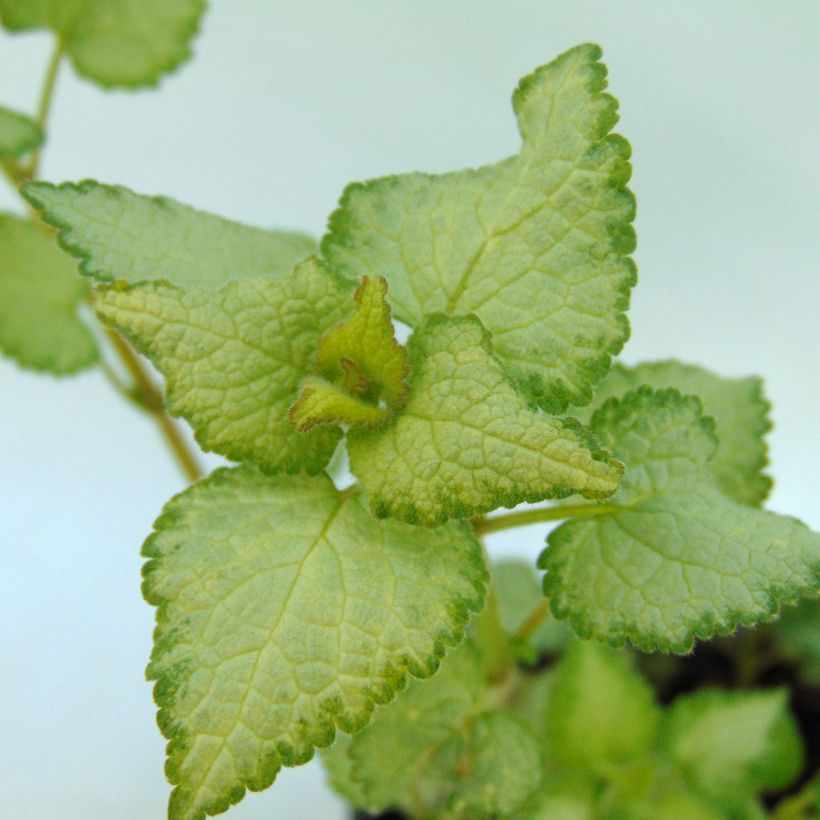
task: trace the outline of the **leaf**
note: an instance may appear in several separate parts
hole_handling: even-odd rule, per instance
[[[42,182],[33,182],[23,186],[22,193],[47,223],[58,229],[61,246],[81,261],[80,272],[103,282],[122,280],[132,283],[163,279],[173,285],[188,288],[216,289],[231,281],[286,273],[316,249],[313,240],[303,234],[263,230],[227,220],[195,209],[165,197],[150,197],[137,194],[124,187],[104,185],[90,180],[77,184],[67,183],[57,186]]]
[[[17,157],[30,152],[40,147],[44,141],[44,135],[38,123],[30,117],[0,106],[0,158],[9,156]]]
[[[291,420],[301,432],[320,424],[344,424],[369,428],[381,426],[390,418],[390,411],[400,408],[408,389],[405,379],[407,374],[406,350],[395,340],[390,308],[386,301],[387,285],[383,278],[374,279],[364,277],[354,296],[355,309],[352,315],[326,333],[319,342],[315,366],[324,378],[310,376],[305,379],[299,398],[290,409]]]
[[[682,769],[684,773],[702,793],[727,807],[736,806],[762,790],[777,790],[785,787],[800,773],[803,763],[802,745],[797,727],[788,709],[788,691],[780,690],[729,692],[703,690],[677,699],[665,717],[662,732],[662,745],[666,752]]]
[[[470,613],[481,608],[486,578],[480,547],[465,524],[452,524],[433,531],[373,520],[354,491],[337,492],[328,477],[287,476],[267,477],[249,467],[219,470],[170,501],[145,544],[144,595],[158,609],[154,649],[147,676],[154,680],[160,727],[169,740],[166,774],[175,786],[168,815],[174,820],[196,820],[225,810],[243,796],[245,789],[260,790],[270,785],[280,767],[304,764],[316,748],[332,743],[336,727],[350,733],[365,726],[376,703],[388,703],[404,685],[408,674],[419,677],[433,675],[446,646],[459,642]]]
[[[520,815],[516,815],[516,820],[594,820],[597,816],[597,806],[598,800],[594,784],[576,773],[560,777],[550,773],[545,788]]]
[[[710,471],[722,491],[736,502],[760,507],[771,489],[773,479],[762,472],[769,461],[764,436],[771,427],[769,417],[770,405],[764,395],[762,382],[758,377],[732,378],[719,376],[706,369],[672,360],[645,363],[629,368],[617,363],[596,389],[594,405],[590,408],[573,408],[571,412],[583,422],[588,422],[594,409],[607,399],[644,385],[654,388],[675,388],[683,394],[694,394],[701,400],[705,413],[715,419],[718,445],[710,466]]]
[[[88,290],[86,283],[77,275],[76,266],[58,247],[51,237],[27,220],[8,214],[0,214],[0,349],[23,367],[59,375],[70,374],[96,363],[98,354],[94,338],[78,317],[77,311]]]
[[[220,290],[182,289],[159,282],[97,289],[95,304],[98,314],[120,330],[151,359],[165,377],[170,410],[190,422],[201,446],[236,461],[251,461],[269,473],[279,470],[317,472],[328,462],[342,434],[338,428],[324,427],[299,434],[288,417],[288,409],[295,399],[304,373],[310,369],[318,342],[324,332],[343,317],[351,286],[316,259],[308,259],[286,275],[230,282]]]
[[[641,676],[630,667],[625,657],[592,642],[574,642],[562,661],[551,691],[546,720],[548,740],[552,758],[572,769],[588,770],[605,776],[614,766],[626,763],[647,753],[655,741],[660,714],[651,689]]]
[[[615,808],[611,814],[612,820],[676,820],[726,820],[726,815],[689,792],[681,790],[667,792],[657,797],[651,797],[626,801]],[[744,816],[743,820],[753,820]]]
[[[388,706],[379,710],[370,725],[350,741],[347,752],[351,762],[350,774],[366,801],[362,806],[372,812],[379,812],[390,806],[404,806],[413,812],[419,803],[440,806],[451,788],[447,772],[440,772],[432,779],[429,771],[435,767],[436,753],[456,735],[479,710],[485,686],[482,658],[472,641],[467,640],[442,662],[439,672],[429,681],[414,681]],[[425,791],[424,786],[434,779],[439,789]]]
[[[784,608],[778,620],[774,625],[778,646],[782,653],[798,662],[800,675],[811,685],[820,686],[820,628],[820,600],[806,600],[793,607]]]
[[[13,32],[47,28],[55,32],[75,69],[81,75],[106,88],[134,88],[156,85],[162,75],[175,69],[191,56],[190,41],[196,33],[205,7],[203,0],[77,0],[0,0],[0,15],[4,27]]]
[[[298,431],[305,432],[319,425],[344,423],[351,426],[360,426],[371,428],[382,425],[389,417],[389,413],[384,409],[370,404],[346,393],[335,385],[319,377],[308,377],[303,381],[298,400],[289,408],[289,417]]]
[[[439,672],[431,681],[415,681],[393,703],[377,712],[372,723],[340,751],[349,758],[348,775],[364,800],[363,807],[374,813],[392,806],[401,808],[412,816],[452,818],[505,816],[521,807],[540,784],[542,768],[540,741],[523,720],[505,711],[485,710],[485,701],[490,697],[481,653],[469,639],[444,661]],[[342,770],[342,764],[335,760],[333,770]]]
[[[322,240],[322,252],[334,264],[352,275],[384,275],[389,283],[396,317],[416,328],[430,312],[477,315],[493,337],[493,346],[506,369],[528,396],[550,411],[562,411],[568,403],[588,403],[593,385],[608,371],[610,355],[618,352],[629,334],[625,313],[637,274],[629,255],[634,248],[634,198],[626,186],[630,173],[628,142],[609,132],[617,120],[617,100],[604,92],[606,77],[599,47],[587,44],[571,49],[521,81],[512,99],[523,141],[520,154],[490,166],[441,175],[405,174],[348,186]]]
[[[507,633],[513,635],[543,599],[536,574],[531,564],[523,561],[511,560],[504,560],[493,564],[491,570],[495,592],[497,596],[501,622]],[[554,653],[564,648],[572,634],[566,623],[547,615],[526,641],[530,650],[522,652],[524,659],[534,661],[542,653]]]
[[[354,296],[355,308],[352,316],[330,330],[320,341],[317,356],[317,370],[326,377],[343,379],[349,372],[349,368],[344,368],[343,363],[353,364],[357,373],[364,377],[367,384],[358,390],[370,394],[377,399],[383,399],[390,409],[399,409],[407,393],[407,352],[395,339],[390,307],[386,300],[387,282],[383,277],[372,279],[366,275]]]
[[[439,314],[428,318],[410,339],[411,391],[407,404],[392,424],[371,431],[351,430],[348,440],[351,469],[365,488],[376,516],[392,515],[411,522],[430,526],[452,517],[466,517],[506,506],[579,492],[591,499],[611,494],[617,486],[622,467],[599,448],[596,441],[571,420],[560,420],[529,408],[510,383],[490,346],[489,336],[475,317],[451,318]]]
[[[709,471],[709,459],[715,448],[713,424],[701,415],[700,401],[671,390],[655,391],[644,387],[619,399],[610,399],[593,415],[592,430],[628,465],[619,492],[611,499],[610,511],[594,517],[568,521],[552,532],[538,565],[548,571],[543,584],[555,615],[570,618],[577,632],[621,645],[628,640],[643,650],[689,652],[696,637],[706,638],[775,617],[779,603],[817,594],[820,565],[820,537],[795,519],[753,509],[733,502],[716,487]]]
[[[524,721],[515,716],[502,711],[488,711],[479,715],[471,725],[463,742],[455,779],[455,790],[447,805],[454,818],[507,816],[519,810],[540,786],[542,777],[542,764],[539,739]]]

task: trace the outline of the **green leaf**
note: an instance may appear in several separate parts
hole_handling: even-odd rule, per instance
[[[40,147],[44,141],[44,135],[38,123],[30,117],[0,106],[0,158],[10,156],[17,157],[30,152]]]
[[[726,815],[713,806],[685,790],[667,792],[660,795],[625,801],[614,808],[609,817],[614,820],[726,820]]]
[[[513,715],[500,711],[490,711],[481,714],[471,723],[464,739],[455,773],[455,789],[447,804],[453,818],[507,816],[519,810],[541,785],[543,763],[538,738],[524,721]]]
[[[560,776],[550,773],[545,788],[520,815],[516,815],[516,820],[594,820],[598,817],[597,808],[598,799],[594,783],[589,779],[574,773],[568,776]]]
[[[706,369],[672,360],[642,363],[628,368],[616,363],[608,375],[596,388],[595,401],[591,408],[573,408],[572,413],[583,422],[588,421],[594,409],[608,398],[621,395],[642,385],[647,385],[655,389],[674,388],[683,394],[696,395],[702,402],[704,412],[715,419],[718,445],[710,464],[710,471],[721,490],[736,502],[760,507],[771,489],[772,479],[762,472],[768,462],[767,449],[764,437],[771,426],[769,418],[770,405],[764,395],[762,382],[758,377],[732,378],[719,376]]]
[[[504,366],[527,395],[550,411],[562,411],[569,402],[583,404],[591,399],[591,388],[607,371],[611,355],[618,352],[629,334],[625,313],[636,274],[629,255],[634,248],[634,199],[626,184],[630,176],[629,147],[623,138],[609,133],[617,120],[617,101],[605,92],[606,74],[597,45],[577,46],[522,80],[512,99],[523,141],[520,153],[494,165],[437,176],[414,174],[387,177],[347,187],[321,246],[326,258],[352,275],[384,275],[390,284],[392,304],[398,318],[416,328],[428,313],[476,314],[493,336],[493,345]]]
[[[592,430],[628,465],[619,491],[610,501],[616,510],[584,519],[569,520],[551,533],[538,565],[547,570],[544,589],[557,616],[570,618],[577,632],[619,645],[628,640],[643,650],[689,652],[696,637],[706,638],[775,617],[779,603],[817,594],[820,565],[820,537],[795,519],[738,505],[719,491],[709,471],[709,459],[715,448],[712,419],[702,417],[700,401],[671,390],[653,391],[646,387],[607,402],[593,415]]]
[[[388,706],[378,711],[370,725],[362,732],[351,739],[347,752],[352,764],[350,773],[365,799],[361,807],[375,813],[394,805],[401,805],[413,812],[420,804],[441,805],[450,787],[446,773],[437,772],[435,777],[430,776],[438,751],[459,732],[479,710],[485,686],[482,658],[472,641],[467,640],[442,662],[439,672],[430,681],[414,681]]]
[[[175,69],[191,56],[190,42],[197,31],[205,5],[203,0],[70,0],[0,0],[0,17],[5,28],[13,32],[45,28],[54,31],[79,74],[106,88],[155,86],[162,75]]]
[[[42,182],[28,183],[21,192],[46,222],[59,230],[58,238],[64,249],[81,260],[80,271],[102,282],[121,280],[133,283],[155,280],[164,280],[179,287],[217,289],[230,281],[287,273],[316,248],[313,240],[303,234],[264,230],[234,222],[195,209],[165,197],[150,197],[137,194],[124,187],[104,185],[93,181],[77,184],[66,183],[58,186]]]
[[[269,473],[280,470],[318,472],[329,460],[341,435],[340,429],[327,426],[299,434],[288,417],[288,409],[295,399],[304,373],[310,369],[318,342],[324,332],[343,318],[351,286],[317,260],[309,258],[288,274],[231,282],[220,290],[182,289],[159,282],[97,289],[95,304],[98,314],[120,330],[151,359],[165,377],[170,410],[190,421],[200,445],[236,461],[251,461]]]
[[[788,657],[798,661],[800,674],[807,682],[820,687],[820,600],[806,600],[793,607],[784,608],[778,621],[773,625],[780,650]]]
[[[552,757],[558,762],[572,768],[607,774],[613,766],[626,763],[647,753],[655,740],[660,713],[651,689],[641,676],[629,666],[626,657],[593,642],[579,642],[573,644],[563,659],[551,691],[546,720],[548,739]]]
[[[483,661],[477,647],[469,640],[444,661],[439,672],[432,680],[414,682],[394,702],[377,713],[372,723],[338,752],[330,749],[330,755],[347,754],[348,765],[333,761],[332,770],[345,772],[365,801],[361,805],[373,813],[396,805],[413,816],[452,818],[505,816],[521,807],[541,783],[542,769],[540,742],[523,720],[513,714],[495,710],[485,711],[485,702],[489,698]]]
[[[26,368],[61,375],[73,373],[97,362],[98,354],[94,338],[78,317],[77,311],[87,292],[87,284],[77,275],[76,266],[59,248],[54,240],[31,222],[9,214],[0,214],[0,350]]]
[[[543,599],[539,583],[532,565],[523,561],[511,560],[504,560],[493,564],[491,570],[493,585],[498,601],[501,623],[508,634],[513,635]],[[567,624],[547,615],[526,641],[529,652],[523,651],[524,660],[535,660],[541,653],[553,653],[562,649],[572,637],[572,633]]]
[[[597,442],[573,421],[554,418],[529,407],[507,378],[490,345],[489,336],[476,317],[451,318],[439,314],[428,318],[410,339],[411,391],[407,404],[393,423],[373,431],[351,430],[348,441],[351,469],[365,488],[376,516],[392,515],[414,523],[432,525],[452,517],[466,517],[505,506],[578,492],[593,499],[611,494],[617,486],[622,467],[597,446]]]
[[[345,392],[335,385],[320,377],[307,377],[303,382],[299,397],[289,410],[289,417],[298,431],[305,432],[319,425],[328,424],[344,424],[369,428],[381,426],[390,417],[387,410],[370,404]]]
[[[679,765],[686,776],[702,793],[727,807],[736,806],[762,790],[777,790],[785,787],[800,773],[803,763],[802,746],[798,729],[788,709],[788,692],[782,689],[742,692],[702,691],[678,698],[665,717],[662,732],[662,745],[668,755]]]
[[[381,399],[392,409],[400,408],[409,389],[405,380],[407,376],[407,358],[405,349],[395,339],[390,307],[386,300],[387,282],[382,276],[374,279],[365,276],[354,296],[355,307],[352,316],[329,331],[320,342],[317,354],[317,370],[327,378],[343,381],[350,375],[350,364],[367,382],[363,385],[356,383],[357,392],[365,393],[376,400]]]
[[[300,765],[312,757],[314,748],[331,744],[336,728],[355,733],[368,722],[375,703],[388,703],[405,684],[407,675],[432,676],[446,647],[461,640],[469,613],[481,608],[486,578],[480,547],[465,524],[451,524],[434,531],[373,519],[354,491],[338,492],[326,476],[266,476],[248,467],[220,470],[170,501],[145,544],[144,595],[158,608],[154,650],[147,675],[154,680],[160,727],[169,740],[166,774],[175,786],[168,815],[174,820],[196,820],[225,810],[246,791],[269,787],[281,765]]]
[[[390,417],[390,411],[398,409],[404,401],[408,388],[405,381],[407,374],[406,350],[395,340],[390,308],[386,300],[387,284],[383,278],[374,279],[364,277],[354,296],[354,312],[350,317],[328,331],[319,343],[316,359],[316,369],[323,377],[310,376],[305,379],[299,398],[290,409],[290,417],[297,429],[304,432],[319,424],[345,424],[351,427],[360,426],[369,429],[383,425]]]

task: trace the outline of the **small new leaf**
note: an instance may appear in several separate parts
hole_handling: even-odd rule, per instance
[[[8,214],[0,214],[0,350],[26,368],[61,375],[69,374],[94,364],[99,356],[93,336],[78,317],[78,308],[88,292],[87,283],[78,275],[75,263],[59,248],[54,240],[30,221]]]
[[[317,354],[317,370],[328,379],[350,379],[351,364],[355,369],[357,383],[362,375],[368,384],[364,391],[384,401],[392,409],[399,409],[406,395],[407,359],[405,348],[396,341],[391,318],[391,311],[386,299],[388,282],[382,277],[373,278],[365,276],[354,296],[355,307],[352,316],[329,331],[320,342]]]
[[[519,155],[482,168],[440,175],[404,174],[348,186],[321,245],[326,258],[352,275],[386,276],[397,318],[416,328],[431,311],[459,315],[475,313],[491,333],[497,355],[522,390],[549,411],[562,411],[570,402],[582,404],[590,400],[592,386],[606,373],[612,353],[618,353],[629,333],[625,313],[637,274],[629,256],[636,243],[631,223],[635,212],[634,198],[626,186],[630,173],[630,148],[624,139],[609,133],[617,120],[617,102],[605,92],[606,76],[599,47],[587,44],[571,49],[521,81],[512,98],[523,142]]]
[[[137,194],[124,187],[104,185],[93,181],[85,181],[79,184],[65,183],[58,186],[42,182],[33,182],[23,186],[22,193],[47,223],[58,229],[58,238],[62,247],[81,261],[81,272],[101,282],[125,281],[131,283],[159,280],[184,288],[217,289],[231,281],[286,273],[316,249],[312,238],[299,233],[263,230],[200,211],[165,197],[150,197]]]
[[[304,432],[319,424],[339,424],[370,429],[383,425],[403,402],[408,388],[405,380],[407,373],[406,351],[395,339],[390,310],[386,300],[387,284],[383,278],[364,277],[354,296],[354,312],[350,317],[328,331],[319,343],[315,367],[323,377],[312,376],[305,379],[299,398],[290,410],[290,417],[297,429]]]
[[[594,404],[586,408],[573,408],[571,413],[583,422],[591,418],[593,411],[608,398],[619,396],[642,385],[655,389],[674,388],[683,394],[695,395],[702,401],[704,413],[715,420],[718,445],[709,465],[709,470],[721,490],[736,502],[759,507],[768,495],[773,480],[762,471],[768,462],[765,435],[772,425],[768,416],[770,406],[764,394],[761,380],[755,377],[735,378],[722,377],[706,369],[672,360],[668,360],[626,367],[617,362],[605,379],[596,387]]]
[[[55,32],[78,73],[106,88],[155,86],[162,75],[173,70],[191,56],[190,42],[197,30],[205,5],[204,0],[141,0],[137,4],[131,0],[0,0],[0,18],[4,27],[13,32],[46,28]]]
[[[644,387],[619,399],[610,399],[593,415],[592,430],[628,465],[620,490],[610,502],[622,508],[599,516],[568,521],[552,532],[538,564],[548,571],[543,585],[556,615],[570,618],[577,632],[619,645],[628,640],[644,650],[689,652],[695,638],[730,633],[739,625],[749,625],[776,617],[778,603],[817,595],[820,566],[820,537],[792,518],[758,510],[734,502],[718,489],[708,466],[715,449],[714,424],[702,415],[698,398],[682,396],[675,390],[654,391]]]
[[[307,377],[303,382],[299,397],[289,410],[289,417],[298,431],[305,432],[318,425],[329,424],[344,424],[369,428],[378,427],[389,419],[389,411],[363,401],[324,379],[317,377]]]
[[[29,117],[0,106],[0,159],[8,156],[17,157],[30,152],[40,147],[45,139],[43,133],[37,122]]]
[[[529,407],[508,379],[490,344],[489,336],[476,317],[451,318],[440,314],[428,318],[413,335],[409,343],[411,390],[407,404],[392,423],[373,431],[351,430],[348,441],[351,469],[364,486],[376,516],[390,515],[429,527],[454,516],[463,518],[505,506],[578,492],[591,499],[609,495],[617,488],[622,467],[599,448],[596,441],[572,421],[557,419]]]
[[[337,427],[325,426],[299,434],[288,417],[288,410],[297,395],[304,374],[310,370],[320,336],[343,317],[351,285],[330,271],[323,262],[310,258],[285,275],[232,282],[219,290],[182,289],[158,281],[124,287],[98,287],[94,304],[99,315],[119,329],[150,358],[165,377],[170,410],[190,421],[200,445],[236,461],[251,461],[269,473],[280,470],[317,472],[326,465],[342,433]]]
[[[145,545],[144,594],[158,608],[154,650],[147,675],[154,680],[160,727],[169,739],[167,773],[174,786],[169,813],[172,820],[196,820],[224,811],[243,797],[246,788],[259,791],[270,785],[280,767],[304,764],[316,748],[331,744],[337,727],[352,734],[367,724],[375,703],[388,703],[405,684],[408,675],[426,677],[434,673],[446,646],[461,640],[469,614],[482,606],[486,576],[480,547],[465,524],[454,523],[432,531],[373,519],[354,492],[339,493],[326,476],[265,476],[250,467],[219,470],[169,502]]]

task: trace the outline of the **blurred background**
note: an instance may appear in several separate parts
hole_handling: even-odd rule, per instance
[[[309,0],[212,0],[191,63],[163,81],[159,91],[105,93],[62,67],[41,176],[54,182],[89,177],[171,197],[255,225],[304,229],[319,236],[345,182],[396,172],[449,170],[492,162],[518,150],[518,138],[509,98],[519,78],[574,44],[592,39],[603,46],[613,92],[621,102],[620,130],[633,144],[640,280],[630,316],[634,333],[622,356],[628,362],[675,356],[729,375],[761,374],[774,407],[770,448],[775,487],[768,506],[820,528],[820,336],[817,317],[820,306],[820,4],[809,0],[775,4],[754,0],[668,2],[419,0],[337,2]],[[26,373],[5,359],[0,362],[0,525],[2,532],[0,695],[0,816],[16,820],[111,818],[134,820],[164,817],[168,790],[162,771],[164,749],[143,671],[150,649],[153,612],[141,599],[139,547],[165,500],[185,486],[151,422],[117,397],[97,371],[64,381]],[[250,795],[228,815],[234,820],[347,817],[345,807],[325,786],[318,762],[283,772],[269,792]],[[33,113],[52,43],[50,35],[0,36],[0,104]],[[543,526],[496,536],[490,553],[535,558],[543,544]],[[20,210],[12,191],[1,190],[0,208]]]

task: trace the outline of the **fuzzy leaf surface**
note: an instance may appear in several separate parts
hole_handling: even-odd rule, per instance
[[[591,386],[606,373],[612,353],[618,353],[629,333],[625,313],[636,274],[629,255],[634,248],[634,198],[626,187],[630,174],[628,142],[610,132],[617,119],[617,101],[605,92],[606,72],[599,47],[587,44],[571,49],[522,80],[512,98],[523,143],[519,154],[493,165],[436,176],[417,173],[386,177],[347,187],[321,246],[327,258],[352,275],[384,275],[390,284],[392,304],[398,318],[415,327],[432,311],[459,315],[475,313],[492,335],[494,347],[508,372],[528,395],[550,411],[562,411],[569,402],[583,404],[591,398]]]
[[[173,70],[191,56],[190,42],[197,30],[205,5],[204,0],[0,0],[0,19],[7,30],[14,32],[36,29],[51,29],[60,39],[66,53],[79,74],[106,88],[155,86],[162,75]]]
[[[579,492],[593,499],[611,494],[617,487],[622,468],[578,424],[531,409],[509,381],[499,360],[493,354],[488,335],[476,317],[453,318],[438,314],[428,318],[409,340],[411,391],[407,404],[392,423],[373,431],[351,431],[348,441],[351,469],[366,490],[376,516],[394,515],[404,520],[430,526],[451,517],[466,517],[504,506]]]
[[[628,640],[644,650],[689,652],[696,637],[706,638],[775,617],[779,603],[817,594],[820,565],[820,537],[795,519],[737,504],[718,490],[708,466],[716,447],[712,419],[703,416],[699,400],[670,390],[656,391],[643,387],[620,400],[610,399],[593,416],[592,429],[628,466],[619,491],[610,501],[621,509],[593,517],[568,521],[552,532],[538,564],[546,570],[545,591],[557,616],[570,618],[577,632],[619,645]]]
[[[304,373],[310,370],[318,341],[324,332],[343,318],[352,287],[316,259],[308,259],[288,274],[231,282],[219,290],[181,289],[158,281],[123,287],[98,288],[95,303],[98,314],[123,332],[157,367],[165,377],[170,410],[190,422],[201,446],[236,461],[251,461],[269,473],[279,470],[317,472],[328,462],[341,435],[339,428],[325,426],[299,434],[288,417],[288,409],[296,398]]]
[[[154,650],[147,675],[155,681],[160,725],[169,742],[166,773],[175,786],[168,815],[174,820],[197,820],[224,810],[242,798],[246,788],[259,791],[270,785],[281,765],[299,765],[311,759],[315,748],[331,744],[337,727],[352,733],[367,724],[375,703],[388,703],[411,675],[424,678],[434,673],[446,646],[459,642],[471,612],[481,608],[486,577],[479,545],[464,524],[451,524],[433,531],[373,519],[354,492],[338,492],[326,476],[267,476],[248,466],[218,471],[170,501],[145,544],[144,595],[158,608]]]
[[[688,778],[702,793],[727,807],[736,806],[762,789],[778,790],[788,785],[799,773],[803,764],[803,753],[799,732],[788,707],[788,691],[772,690],[733,692],[703,690],[678,698],[665,717],[662,733],[662,744],[666,752],[681,768]]]
[[[644,679],[630,667],[625,657],[593,642],[576,641],[561,662],[551,693],[547,715],[547,732],[552,758],[574,770],[606,771],[606,767],[635,759],[648,752],[655,740],[660,714],[651,689]]]
[[[289,408],[290,419],[300,432],[305,432],[319,425],[344,423],[351,426],[376,427],[384,423],[389,417],[389,413],[384,409],[368,403],[346,392],[330,382],[319,377],[307,377],[302,383],[299,399]]]
[[[66,183],[57,186],[43,182],[28,183],[22,193],[46,222],[56,228],[61,246],[81,261],[80,271],[103,283],[121,280],[132,283],[159,280],[184,288],[216,289],[231,281],[286,273],[315,250],[315,242],[304,234],[255,228],[198,210],[169,198],[139,195],[124,187],[86,181],[78,184]]]
[[[35,120],[27,116],[0,106],[0,159],[9,156],[17,157],[34,150],[42,145],[44,138],[43,132]]]
[[[407,358],[405,349],[396,341],[391,318],[391,309],[386,299],[387,283],[383,277],[373,278],[365,276],[354,296],[355,307],[352,315],[327,333],[320,342],[317,354],[317,369],[325,377],[343,380],[350,371],[343,367],[344,363],[352,364],[366,382],[358,392],[370,393],[374,399],[382,398],[391,409],[398,409],[407,393]]]
[[[594,410],[608,398],[619,396],[642,385],[655,389],[674,388],[683,394],[695,395],[702,401],[704,413],[715,419],[718,445],[708,468],[721,490],[736,502],[759,507],[771,490],[772,478],[763,472],[768,460],[765,435],[772,426],[769,417],[770,405],[764,394],[762,382],[758,377],[732,378],[720,376],[704,368],[670,360],[625,367],[618,362],[596,389],[593,406],[585,408],[572,408],[572,414],[582,421],[588,421]]]
[[[78,317],[78,308],[88,292],[87,283],[78,275],[75,263],[59,248],[54,240],[29,221],[10,214],[0,214],[0,350],[26,368],[61,375],[69,374],[94,364],[99,356],[93,336]]]

